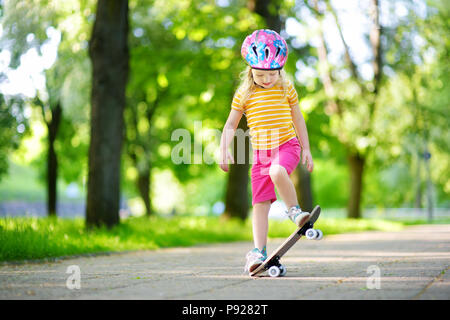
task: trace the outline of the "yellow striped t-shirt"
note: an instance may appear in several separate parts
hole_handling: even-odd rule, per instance
[[[298,100],[297,92],[290,81],[288,83],[286,96],[284,97],[283,89],[280,85],[267,89],[258,86],[254,92],[249,97],[244,106],[241,104],[242,94],[239,90],[236,92],[232,102],[232,109],[239,111],[243,111],[247,119],[248,126],[250,130],[250,137],[253,149],[266,150],[276,148],[296,136],[292,120],[291,108],[297,106]]]

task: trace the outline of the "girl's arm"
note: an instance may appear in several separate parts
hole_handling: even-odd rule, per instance
[[[302,150],[302,164],[306,164],[304,163],[307,162],[307,167],[308,171],[312,172],[313,168],[313,164],[312,157],[310,150],[309,140],[308,135],[306,124],[302,114],[299,107],[298,103],[291,107],[291,111],[293,122],[296,132],[299,137],[300,143]]]
[[[228,148],[232,141],[234,137],[236,129],[243,114],[243,111],[238,111],[234,109],[231,109],[229,116],[224,126],[221,138],[220,147],[220,157],[221,161],[220,166],[226,173],[228,170],[228,160],[234,163],[233,157],[231,155]]]

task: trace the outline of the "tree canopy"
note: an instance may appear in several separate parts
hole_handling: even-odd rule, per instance
[[[212,0],[128,0],[128,21],[129,71],[125,94],[123,141],[120,170],[122,198],[130,200],[129,205],[148,213],[213,213],[225,201],[226,175],[219,170],[216,162],[206,163],[205,158],[216,159],[219,142],[215,134],[222,129],[230,110],[230,103],[245,64],[240,55],[240,46],[246,35],[268,23],[260,13],[276,16],[281,24],[281,34],[289,44],[289,58],[285,68],[299,93],[301,111],[306,119],[313,156],[317,165],[312,175],[313,196],[323,207],[340,208],[348,205],[348,200],[358,196],[352,192],[357,160],[361,166],[361,207],[423,206],[427,178],[431,179],[435,205],[448,206],[450,193],[449,140],[449,31],[450,11],[444,0],[344,2],[323,0],[276,1]],[[97,10],[97,1],[5,0],[0,3],[0,41],[0,179],[7,177],[11,153],[18,148],[26,148],[24,141],[36,139],[33,123],[48,124],[54,119],[53,109],[60,103],[62,118],[54,144],[59,166],[58,179],[67,183],[75,182],[86,192],[91,113],[92,65],[88,52]],[[39,65],[42,82],[34,82],[34,96],[6,90],[13,81],[12,72],[21,68],[27,56],[47,57],[56,51],[50,63]],[[191,164],[173,162],[173,150],[180,141],[173,134],[181,129],[190,136]],[[45,151],[32,158],[33,166],[39,170],[42,181],[46,180]],[[201,150],[202,161],[196,163],[195,150]],[[425,164],[431,164],[429,178]]]

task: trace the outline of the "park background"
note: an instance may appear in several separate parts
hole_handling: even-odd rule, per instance
[[[0,210],[1,219],[2,260],[51,256],[77,252],[145,248],[174,245],[186,245],[209,240],[250,239],[251,195],[248,164],[232,165],[229,173],[222,172],[216,162],[196,161],[194,152],[217,159],[218,140],[211,140],[210,130],[222,130],[230,110],[230,103],[245,64],[240,54],[241,42],[255,29],[268,28],[278,31],[288,42],[289,57],[285,68],[299,95],[301,110],[306,121],[315,168],[311,175],[301,165],[292,175],[302,208],[308,210],[318,203],[323,208],[325,233],[345,231],[353,225],[365,228],[400,227],[391,221],[417,223],[448,222],[450,201],[449,132],[449,7],[445,0],[344,1],[302,0],[229,0],[205,1],[185,0],[13,1],[1,0],[0,5]],[[181,127],[190,133],[191,163],[174,164],[173,157],[178,140],[173,138],[173,132]],[[102,229],[102,239],[94,246],[85,238],[76,249],[74,243],[92,228],[104,225],[113,231]],[[290,225],[273,223],[271,236],[284,236],[291,231]],[[282,202],[276,201],[271,212],[272,217],[279,217],[283,209]],[[23,249],[36,243],[48,249]],[[193,241],[168,238],[180,238],[180,230]],[[17,217],[56,217],[50,220]],[[238,128],[247,129],[244,116]],[[49,249],[51,241],[60,242]],[[131,237],[134,245],[125,245]]]

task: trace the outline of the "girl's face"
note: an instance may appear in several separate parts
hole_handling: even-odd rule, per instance
[[[262,70],[252,69],[253,78],[256,84],[264,88],[270,88],[274,86],[277,82],[279,78],[279,70]]]

